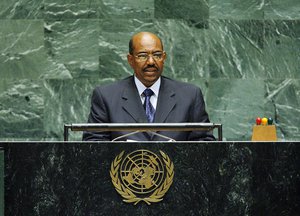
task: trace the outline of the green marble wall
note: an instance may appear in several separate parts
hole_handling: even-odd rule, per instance
[[[79,123],[86,122],[90,104],[90,95],[94,86],[104,83],[108,83],[132,74],[126,60],[128,41],[132,34],[139,31],[151,31],[160,35],[163,39],[168,56],[164,73],[175,79],[187,81],[200,86],[204,92],[211,121],[223,124],[224,140],[250,140],[252,127],[257,116],[266,116],[275,118],[279,138],[283,140],[299,140],[300,116],[300,2],[296,0],[192,0],[186,1],[176,0],[3,0],[0,3],[0,140],[63,140],[63,123]],[[79,141],[81,136],[78,132],[71,134],[71,139]]]

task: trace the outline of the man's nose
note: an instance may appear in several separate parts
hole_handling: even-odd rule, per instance
[[[154,60],[152,55],[149,55],[147,59],[147,64],[152,65],[154,64]]]

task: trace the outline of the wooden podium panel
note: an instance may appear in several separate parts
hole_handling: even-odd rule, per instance
[[[1,142],[0,147],[5,148],[5,215],[147,215],[267,215],[296,215],[299,209],[300,142],[286,142],[268,143],[258,142],[254,143],[248,142],[160,142],[156,143],[120,142],[111,143],[106,142]],[[123,202],[123,198],[115,189],[110,174],[112,163],[123,150],[125,155],[141,149],[149,151],[159,155],[161,151],[168,155],[174,166],[174,175],[173,182],[161,201],[150,205],[142,201],[136,204]]]

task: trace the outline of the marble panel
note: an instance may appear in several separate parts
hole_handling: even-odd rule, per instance
[[[23,138],[23,140],[29,138],[32,140],[41,140],[44,135],[43,126],[44,97],[43,92],[43,88],[42,83],[37,81],[33,82],[28,79],[22,79],[24,80],[7,81],[5,91],[0,92],[0,139],[12,138],[17,139]]]
[[[152,0],[116,0],[99,0],[89,1],[85,0],[81,1],[75,0],[67,0],[69,1],[61,0],[45,0],[45,8],[44,17],[47,19],[63,20],[68,19],[76,19],[107,18],[132,18],[136,17],[143,18],[152,18],[154,15],[154,1]]]
[[[99,72],[98,68],[99,64],[98,55],[98,47],[99,21],[92,19],[87,20],[77,19],[78,20],[56,21],[45,21],[45,46],[48,56],[48,60],[51,64],[48,69],[44,71],[43,78],[52,79],[84,77],[91,77],[98,76]]]
[[[38,79],[43,72],[44,68],[47,63],[46,59],[46,55],[44,47],[44,39],[43,22],[40,20],[0,20],[0,65],[1,77],[5,79],[13,80],[18,79]]]
[[[266,112],[264,104],[266,91],[264,81],[262,80],[248,79],[244,80],[240,79],[211,79],[208,83],[208,88],[206,97],[207,109],[211,122],[220,123],[223,125],[223,140],[251,140],[252,128],[255,123],[256,116],[264,116]]]
[[[104,17],[106,12],[106,8],[102,0],[44,0],[43,17],[48,20],[50,19],[53,20],[58,20],[79,19],[93,19],[100,18]]]
[[[265,12],[265,19],[269,19],[292,20],[296,20],[300,18],[300,1],[296,0],[266,0],[266,6],[264,10]]]
[[[155,6],[155,18],[172,19],[182,19],[201,20],[203,21],[208,19],[209,15],[209,2],[206,0],[191,0],[187,1],[177,0],[155,0],[154,4]]]
[[[264,11],[265,1],[263,0],[246,0],[248,1],[242,0],[209,0],[209,18],[212,19],[231,19],[240,20],[245,19],[243,20],[252,19],[260,20],[264,19]]]
[[[4,215],[4,151],[1,147],[0,150],[0,215]]]
[[[86,121],[89,107],[89,102],[92,86],[120,79],[134,73],[127,62],[128,42],[133,34],[140,31],[151,31],[158,34],[162,39],[168,56],[165,63],[164,75],[174,79],[193,83],[201,87],[205,96],[209,113],[213,122],[224,123],[225,138],[231,140],[248,140],[251,132],[252,121],[258,114],[274,117],[278,130],[279,138],[285,140],[299,139],[298,133],[300,126],[298,119],[293,117],[299,115],[300,43],[300,5],[298,0],[245,0],[194,0],[186,2],[178,0],[45,0],[0,0],[0,139],[61,139],[62,130],[61,125],[66,122]],[[68,100],[75,91],[76,98]],[[80,112],[76,104],[84,107]],[[73,138],[79,140],[77,133]],[[44,100],[47,106],[44,111]],[[238,115],[232,114],[233,109]],[[265,101],[260,105],[258,101]]]
[[[127,19],[132,18],[136,18],[140,19],[145,18],[153,18],[154,16],[154,0],[102,0],[103,2],[104,7],[105,15],[106,18],[123,18]]]
[[[131,18],[139,17],[140,18],[154,18],[154,0],[110,0],[112,1],[106,0],[42,0],[4,0],[0,2],[0,18],[11,19],[48,19],[56,20],[79,19],[90,19],[114,17]]]
[[[39,19],[43,18],[43,16],[44,0],[1,0],[0,3],[0,19]]]
[[[267,142],[242,142],[225,142],[221,143],[215,142],[206,143],[202,142],[155,143],[121,142],[112,144],[107,142],[70,143],[56,142],[38,142],[18,143],[10,142],[0,144],[5,150],[5,209],[7,215],[30,215],[34,216],[53,215],[156,215],[176,216],[181,215],[207,215],[216,216],[223,215],[227,216],[236,215],[296,215],[299,211],[299,181],[300,147],[299,142],[281,142],[277,143]],[[123,198],[116,192],[109,173],[112,161],[124,150],[126,155],[139,149],[145,149],[159,155],[159,150],[165,152],[174,164],[174,176],[173,183],[161,202],[148,205],[142,201],[136,204],[122,202]],[[134,165],[126,170],[133,170]]]
[[[167,53],[167,59],[165,65],[165,74],[174,79],[178,79],[183,80],[188,82],[191,81],[201,80],[203,78],[209,77],[209,52],[207,28],[207,22],[188,20],[167,20],[164,22],[159,23],[160,29],[163,34],[162,38],[165,42],[165,49]]]
[[[286,21],[274,20],[276,21],[266,21],[265,24],[264,54],[264,60],[265,64],[266,76],[268,78],[276,79],[277,78],[281,79],[290,78],[300,78],[300,20],[296,20]]]
[[[210,76],[214,78],[251,78],[249,79],[255,78],[260,79],[265,77],[264,70],[265,68],[263,58],[264,54],[263,50],[264,24],[262,21],[254,20],[210,20],[209,31],[209,41],[210,55],[209,64]]]
[[[63,140],[63,134],[64,124],[77,123],[86,123],[87,121],[90,108],[90,98],[93,90],[97,85],[106,84],[113,81],[112,79],[106,79],[102,80],[98,79],[81,79],[71,79],[63,80],[59,79],[55,80],[55,79],[46,80],[44,84],[46,89],[45,96],[45,102],[44,119],[43,117],[45,131],[47,140]],[[81,140],[81,133],[71,133],[70,136],[70,140]]]
[[[100,79],[112,77],[119,79],[133,74],[133,72],[129,65],[127,61],[128,47],[129,41],[131,37],[137,29],[141,31],[145,30],[152,31],[154,30],[153,24],[153,20],[149,19],[144,20],[136,19],[103,19],[100,23],[99,49],[99,61]]]
[[[274,80],[266,80],[266,88],[267,92],[266,99],[266,109],[271,117],[273,117],[277,126],[277,134],[281,140],[300,140],[300,79],[283,79],[281,80],[278,79]]]
[[[289,142],[283,142],[284,147],[279,150],[276,146],[278,143],[280,146],[280,142],[275,143],[274,148],[269,148],[267,143],[257,143],[255,146],[256,151],[251,154],[254,158],[260,158],[259,160],[253,161],[252,168],[252,174],[257,177],[253,182],[251,189],[254,198],[253,203],[253,207],[250,215],[289,215],[293,216],[298,214],[300,208],[298,199],[299,197],[298,192],[295,194],[288,192],[290,194],[286,198],[282,189],[287,185],[291,185],[292,182],[298,182],[294,185],[292,190],[299,191],[300,189],[299,185],[300,180],[298,172],[293,171],[300,163],[297,151],[300,150],[299,141],[295,146]],[[295,208],[288,208],[284,210],[279,207],[289,205],[294,199],[296,203]],[[291,151],[289,149],[294,147],[299,150]],[[271,194],[275,189],[278,193],[271,195]],[[272,209],[267,210],[268,206],[272,208]],[[282,174],[278,175],[279,171]],[[280,169],[284,167],[287,168]]]

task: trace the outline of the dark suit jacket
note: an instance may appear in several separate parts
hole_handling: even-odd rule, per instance
[[[93,92],[91,100],[91,108],[88,120],[89,123],[146,123],[147,121],[146,115],[138,91],[134,82],[134,77],[130,76],[120,81],[108,85],[96,87]],[[171,123],[200,122],[209,122],[208,114],[205,110],[205,105],[201,91],[198,87],[187,83],[178,82],[162,76],[161,79],[161,83],[154,120],[154,123]],[[178,141],[199,140],[216,140],[211,133],[199,131],[190,132],[168,131],[161,131],[160,134],[170,137]],[[129,132],[83,132],[83,140],[111,140]],[[151,140],[155,141],[164,139],[156,135],[152,135],[146,132],[141,132],[122,139],[123,140],[130,139],[140,141],[146,141]]]

